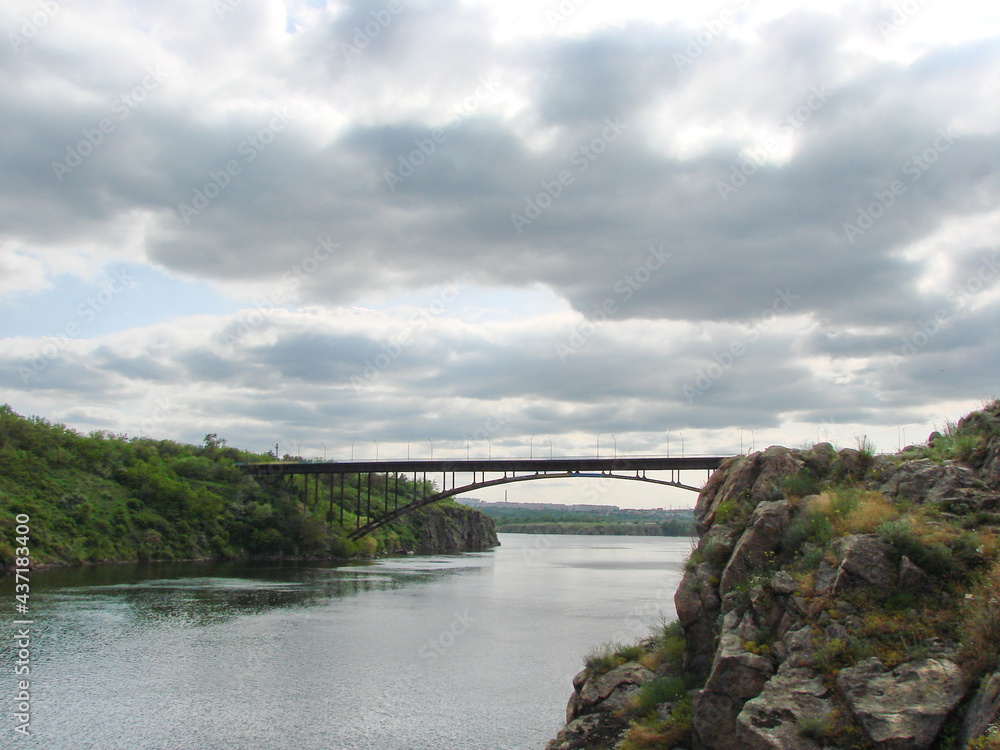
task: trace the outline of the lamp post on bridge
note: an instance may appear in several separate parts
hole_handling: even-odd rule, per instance
[[[487,435],[486,438],[489,447],[488,450],[488,459],[491,460],[492,454],[492,444],[491,440]]]
[[[356,438],[352,440],[351,449],[351,462],[355,461],[354,460],[354,447],[357,440],[357,438]]]
[[[617,456],[617,443],[616,438],[614,434],[611,434],[614,444],[614,457],[616,460]]]
[[[378,461],[379,459],[379,445],[377,441],[373,439],[372,442],[375,443],[376,449],[376,459],[374,460]]]
[[[529,460],[533,459],[533,443],[534,433],[533,433],[530,438],[529,445]]]
[[[427,440],[430,445],[430,459],[433,460],[433,442],[428,438]]]
[[[550,460],[552,459],[553,455],[553,450],[551,437],[547,436],[547,438],[550,444]]]
[[[413,435],[412,435],[408,437],[407,446],[407,459],[409,462],[410,458],[410,442],[412,439]]]
[[[597,453],[596,458],[599,459],[600,457],[600,437],[602,433],[602,432],[599,431],[597,437]]]

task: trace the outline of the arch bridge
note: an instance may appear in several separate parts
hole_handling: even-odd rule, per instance
[[[466,460],[398,460],[343,462],[280,462],[243,464],[240,468],[246,473],[255,476],[280,477],[290,482],[294,476],[304,475],[307,503],[311,476],[314,507],[319,504],[320,477],[328,477],[329,507],[328,520],[333,521],[336,487],[339,483],[340,524],[344,523],[345,491],[347,476],[356,476],[356,528],[347,534],[350,539],[358,539],[412,511],[443,499],[479,489],[517,482],[562,478],[606,478],[650,483],[698,492],[700,488],[681,482],[681,471],[704,470],[709,474],[721,464],[724,457],[693,456],[689,457],[478,459]],[[401,497],[399,493],[400,476],[425,483],[441,478],[440,490],[418,498]],[[383,475],[386,498],[385,512],[371,515],[371,494],[373,477]],[[363,516],[362,497],[364,493],[363,484],[367,484],[367,513]],[[669,479],[648,476],[647,472],[669,472]],[[387,507],[391,498],[393,508]]]

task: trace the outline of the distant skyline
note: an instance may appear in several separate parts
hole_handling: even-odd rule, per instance
[[[0,0],[0,403],[74,427],[197,442],[211,432],[242,448],[338,459],[383,457],[665,454],[714,454],[822,441],[850,448],[864,434],[885,452],[917,441],[1000,393],[1000,9],[982,3],[852,2],[814,3],[745,0],[699,5],[641,0],[529,2],[437,0],[181,0],[164,5],[141,0]],[[664,507],[694,500],[622,482],[587,501],[597,485],[538,481],[516,489],[520,501]]]

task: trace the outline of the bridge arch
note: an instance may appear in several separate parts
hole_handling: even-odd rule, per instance
[[[699,488],[680,482],[681,472],[687,470],[707,470],[710,475],[726,458],[707,456],[683,457],[574,458],[538,459],[502,459],[385,461],[335,462],[274,462],[245,464],[240,468],[249,475],[280,477],[290,481],[296,474],[305,476],[307,496],[309,491],[309,475],[313,475],[313,496],[318,500],[320,475],[329,475],[330,515],[334,506],[334,477],[340,476],[341,526],[344,520],[344,480],[348,475],[357,476],[357,527],[346,535],[351,539],[358,539],[410,512],[447,498],[477,490],[511,483],[559,478],[601,478],[643,482],[698,492]],[[422,473],[424,483],[436,473],[441,476],[441,489],[398,506],[399,495],[394,496],[393,506],[374,518],[371,514],[371,484],[374,476],[398,477],[412,474],[414,484]],[[368,515],[362,516],[361,499],[361,476],[368,478]],[[670,480],[647,477],[646,471],[670,472]],[[472,474],[472,481],[461,485],[456,480],[456,474]],[[500,477],[487,479],[487,474],[497,475],[503,473]],[[369,519],[364,524],[360,524],[361,517]]]
[[[699,492],[700,488],[686,485],[678,481],[670,481],[651,478],[639,474],[629,475],[604,473],[562,472],[564,473],[541,473],[506,476],[494,479],[480,481],[431,494],[388,512],[379,518],[371,520],[348,534],[348,539],[357,540],[383,526],[392,522],[413,511],[445,499],[480,489],[514,483],[546,479],[571,478],[610,479],[644,482]]]

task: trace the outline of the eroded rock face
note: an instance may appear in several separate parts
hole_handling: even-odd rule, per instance
[[[736,720],[746,701],[757,696],[774,673],[774,666],[769,658],[746,651],[743,646],[743,640],[739,632],[740,618],[731,611],[726,617],[712,669],[704,688],[694,700],[694,732],[697,746],[714,750],[737,750]]]
[[[626,728],[625,723],[608,714],[590,714],[570,721],[557,737],[546,745],[546,750],[588,750],[592,748],[615,746],[621,738]]]
[[[591,675],[588,669],[582,671],[573,678],[574,691],[567,706],[566,725],[562,732],[547,746],[547,750],[571,750],[615,745],[627,729],[628,723],[624,711],[628,706],[632,697],[642,685],[656,678],[656,674],[637,662],[628,662],[603,674]]]
[[[829,691],[816,671],[806,668],[794,668],[781,671],[768,681],[760,695],[747,702],[737,718],[737,733],[738,745],[749,750],[821,750],[822,746],[802,733],[800,727],[808,720],[824,720],[831,715],[835,707]]]
[[[836,681],[852,713],[872,742],[888,750],[924,750],[930,747],[948,716],[965,695],[966,683],[957,664],[949,660],[927,659],[903,664],[889,672],[881,661],[873,657],[840,672]]]
[[[805,465],[798,452],[784,447],[773,446],[764,451],[724,462],[709,481],[695,506],[695,517],[699,534],[704,534],[713,524],[718,506],[727,501],[746,503],[754,506],[763,501],[774,500],[776,492],[780,493],[781,484],[786,478],[799,472]],[[713,483],[716,477],[720,478]]]
[[[633,693],[642,685],[656,678],[655,673],[636,662],[628,662],[602,675],[589,678],[584,682],[579,692],[579,710],[606,712],[613,712],[624,707]]]
[[[842,591],[857,583],[873,586],[884,590],[897,586],[899,566],[891,560],[891,548],[884,540],[876,535],[847,535],[841,543],[839,556],[841,561],[832,585],[832,592]]]
[[[881,491],[890,497],[904,497],[913,502],[924,503],[940,503],[960,507],[964,506],[971,510],[996,507],[998,497],[996,491],[989,488],[972,469],[958,465],[951,461],[937,463],[929,458],[903,462],[881,487]]]
[[[419,536],[419,552],[423,554],[485,550],[499,545],[493,520],[484,514],[479,512],[469,513],[469,509],[444,506],[430,506],[424,510],[424,520],[417,525]]]
[[[792,517],[792,507],[788,500],[759,502],[751,517],[747,528],[739,540],[721,577],[718,593],[723,597],[737,584],[746,580],[753,572],[766,569],[768,559],[778,547]]]

